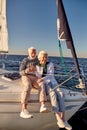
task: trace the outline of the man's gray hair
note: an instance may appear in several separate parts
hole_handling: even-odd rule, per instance
[[[29,47],[31,48],[28,48],[28,52],[32,51],[30,50],[35,50],[37,49],[33,47]]]

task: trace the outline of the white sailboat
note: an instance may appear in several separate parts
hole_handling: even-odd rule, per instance
[[[20,110],[20,99],[22,87],[20,78],[15,80],[13,80],[10,78],[5,77],[4,74],[12,73],[4,69],[0,69],[0,114],[2,118],[2,121],[0,121],[0,127],[5,129],[12,130],[16,129],[14,130],[20,129],[25,130],[29,129],[34,130],[46,130],[51,129],[49,130],[57,129],[56,119],[55,118],[53,113],[52,113],[49,101],[49,99],[47,103],[49,110],[49,112],[47,113],[39,113],[39,109],[40,105],[38,101],[38,90],[33,90],[31,91],[31,95],[29,103],[29,110],[34,116],[35,117],[30,119],[25,120],[20,118],[19,116]],[[71,50],[76,68],[77,72],[78,73],[75,75],[70,77],[62,83],[58,85],[62,88],[62,89],[64,93],[65,97],[66,114],[66,118],[67,120],[71,118],[80,107],[86,102],[87,98],[85,86],[85,83],[83,83],[83,79],[81,74],[77,58],[74,46],[72,40],[71,34],[69,28],[63,5],[62,0],[57,0],[58,14],[57,24],[58,28],[58,32],[59,36],[58,38],[59,40],[63,39],[70,41],[67,43],[67,47]],[[0,0],[0,17],[1,21],[0,26],[0,49],[1,53],[8,52],[8,36],[6,24],[6,0]],[[68,89],[64,86],[64,83],[76,76],[77,75],[79,75],[78,76],[80,83],[78,86],[83,91],[76,91]],[[61,23],[61,18],[63,22],[64,19],[65,21],[63,26]],[[66,32],[68,33],[66,36]],[[67,29],[68,26],[68,31]],[[65,30],[60,30],[63,29]]]

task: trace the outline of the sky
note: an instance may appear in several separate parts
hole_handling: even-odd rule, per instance
[[[38,53],[40,50],[44,50],[47,51],[50,56],[59,56],[58,40],[57,33],[57,28],[56,24],[57,18],[57,11],[56,0],[6,0],[6,10],[8,33],[8,38],[9,38],[8,42],[9,50],[9,54],[18,54],[23,55],[27,54],[27,49],[32,46],[36,48]],[[63,0],[63,2],[66,13],[71,31],[74,43],[75,49],[76,49],[77,57],[86,58],[87,58],[87,1],[85,0]],[[63,53],[64,56],[71,56],[71,53],[69,49],[67,49],[65,42],[61,42]]]

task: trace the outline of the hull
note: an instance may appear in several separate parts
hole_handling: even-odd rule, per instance
[[[11,80],[7,79],[2,76],[0,76],[0,115],[2,118],[2,120],[0,122],[0,128],[6,129],[9,130],[25,129],[25,130],[29,129],[34,130],[48,130],[48,129],[52,130],[55,129],[53,128],[58,129],[58,125],[57,127],[55,116],[51,109],[51,106],[48,98],[48,100],[46,103],[48,107],[49,111],[48,113],[39,113],[40,103],[39,105],[38,96],[38,90],[32,89],[30,98],[28,107],[29,111],[29,112],[33,114],[34,118],[28,119],[23,119],[19,116],[21,108],[20,104],[20,100],[22,88],[22,85],[19,78],[19,80]],[[86,101],[87,100],[87,96],[79,92],[71,91],[67,89],[62,88],[62,89],[64,93],[65,99],[66,113],[65,111],[66,116],[66,120],[69,120],[78,110]]]
[[[20,129],[25,130],[23,129],[28,130],[49,130],[58,129],[58,127],[56,123],[55,115],[54,114],[51,110],[50,103],[47,103],[48,107],[50,111],[47,113],[39,113],[39,109],[40,105],[38,102],[33,102],[29,103],[28,109],[30,113],[32,113],[34,117],[30,119],[24,119],[20,118],[19,113],[20,115],[20,103],[10,102],[5,102],[3,103],[4,102],[0,103],[0,116],[2,119],[0,122],[0,128],[8,130],[15,130]],[[66,110],[65,115],[66,113],[66,118],[67,120],[70,119],[81,106],[81,105],[85,103],[83,102],[67,102],[69,101],[65,102],[66,106]]]

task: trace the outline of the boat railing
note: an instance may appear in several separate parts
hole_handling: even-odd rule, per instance
[[[61,83],[59,84],[54,88],[50,91],[50,93],[56,89],[60,87],[70,80],[78,75],[79,74],[74,74],[76,75],[73,75]]]

